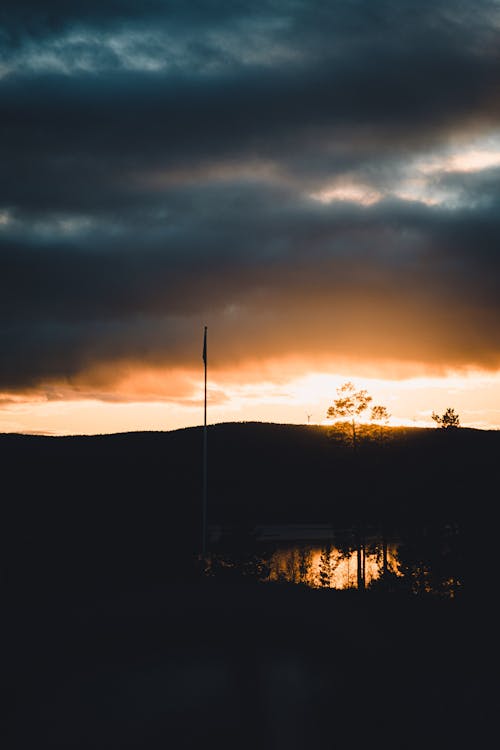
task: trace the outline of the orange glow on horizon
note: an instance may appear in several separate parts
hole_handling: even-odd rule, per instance
[[[209,423],[248,421],[326,425],[333,423],[325,417],[328,408],[336,397],[336,389],[347,380],[352,380],[357,388],[366,389],[373,398],[371,405],[385,405],[390,413],[389,425],[433,427],[432,410],[440,413],[450,406],[459,413],[462,426],[490,429],[500,429],[500,372],[474,371],[426,375],[423,366],[417,369],[418,377],[367,376],[368,366],[333,373],[323,370],[309,370],[298,358],[283,362],[268,360],[228,371],[209,367],[208,408]],[[49,434],[94,434],[129,431],[169,430],[198,425],[203,422],[203,367],[200,356],[199,370],[123,367],[116,382],[109,382],[108,373],[99,372],[99,377],[80,378],[78,382],[48,385],[25,393],[0,394],[0,432],[37,432]],[[409,366],[400,366],[399,372],[402,376]]]

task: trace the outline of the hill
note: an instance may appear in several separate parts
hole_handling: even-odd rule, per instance
[[[108,578],[162,580],[188,570],[200,545],[202,428],[195,427],[168,432],[139,432],[97,436],[49,437],[26,435],[0,435],[0,454],[8,520],[7,563],[11,580],[42,584],[57,580],[76,583]],[[342,528],[356,522],[419,525],[432,522],[453,523],[469,529],[489,515],[496,483],[496,464],[500,446],[500,432],[463,429],[452,430],[395,428],[387,430],[383,442],[367,438],[356,453],[329,428],[259,423],[231,423],[209,426],[209,521],[248,527],[263,522],[324,522]]]
[[[166,433],[140,433],[64,438],[0,435],[5,517],[3,550],[14,602],[14,673],[5,679],[17,700],[12,716],[13,747],[115,748],[130,747],[198,747],[201,741],[219,747],[295,747],[315,744],[385,747],[394,736],[402,747],[483,746],[488,736],[489,676],[494,640],[494,620],[485,604],[492,596],[448,599],[353,591],[332,591],[277,584],[255,586],[201,577],[194,562],[200,538],[202,428],[193,428]],[[321,521],[343,526],[358,520],[387,521],[415,529],[451,521],[467,533],[483,527],[494,500],[499,434],[467,430],[390,430],[383,445],[367,440],[356,455],[326,429],[283,424],[216,424],[209,429],[209,495],[211,519],[247,528],[257,521]],[[484,555],[462,540],[475,585],[484,579]]]

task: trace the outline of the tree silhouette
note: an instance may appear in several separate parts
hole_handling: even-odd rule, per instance
[[[371,412],[370,419],[372,423],[376,423],[378,427],[376,438],[378,443],[382,444],[384,437],[384,430],[390,417],[390,414],[385,406],[377,405],[372,407]]]
[[[329,542],[322,548],[320,557],[319,568],[319,583],[320,587],[325,588],[331,587],[334,573],[339,563],[340,557],[336,554],[334,546]]]
[[[332,405],[327,409],[327,418],[336,420],[343,419],[349,422],[351,431],[351,438],[353,447],[357,448],[357,429],[356,431],[357,420],[360,416],[367,408],[372,399],[366,390],[362,390],[356,391],[354,384],[350,380],[337,389],[337,397]]]
[[[330,587],[331,577],[331,563],[332,549],[330,544],[328,544],[322,548],[321,552],[319,568],[319,586],[325,588]]]
[[[384,438],[388,434],[384,431],[390,416],[386,406],[376,405],[371,408],[371,416],[370,418],[372,422],[378,423],[378,430],[375,436],[376,442],[379,449],[383,447],[385,442]],[[380,521],[381,525],[382,547],[382,578],[388,581],[388,551],[387,528],[387,520],[383,512]],[[373,480],[375,489],[381,491],[381,484],[379,485],[381,478],[379,467],[376,467]],[[376,460],[380,460],[379,455]]]
[[[438,415],[433,410],[432,414],[432,418],[442,429],[458,428],[460,425],[459,415],[455,411],[453,408],[449,407],[442,415]]]
[[[370,417],[371,421],[378,422],[382,424],[386,424],[390,418],[390,414],[385,406],[376,405],[371,408],[371,415]]]
[[[327,409],[327,417],[338,420],[344,419],[350,425],[352,447],[356,456],[357,451],[357,420],[367,408],[372,399],[366,390],[357,390],[352,382],[348,381],[337,389],[337,397],[332,405]],[[364,537],[364,524],[360,516],[357,523],[356,536],[357,562],[357,586],[359,590],[365,589],[364,566],[364,554],[365,550]]]
[[[311,567],[311,552],[309,548],[302,548],[299,550],[298,569],[298,579],[299,583],[307,583],[310,569]]]

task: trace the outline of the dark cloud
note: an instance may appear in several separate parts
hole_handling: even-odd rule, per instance
[[[197,0],[187,3],[182,0],[143,0],[139,3],[134,0],[82,0],[69,3],[64,0],[53,0],[42,4],[36,0],[5,0],[0,11],[0,22],[5,39],[14,44],[21,44],[27,37],[46,38],[73,27],[96,29],[109,29],[123,24],[138,25],[156,24],[161,19],[177,27],[197,27],[236,17],[252,8],[252,3],[236,0],[226,2]],[[262,5],[265,11],[266,5],[265,1]]]
[[[219,363],[229,364],[253,352],[253,357],[302,353],[499,367],[500,351],[498,169],[469,173],[439,169],[431,175],[419,166],[426,155],[444,162],[451,149],[500,129],[500,31],[498,5],[492,2],[424,2],[293,3],[276,1],[261,4],[200,2],[90,3],[3,3],[1,14],[0,101],[2,180],[0,186],[0,387],[12,390],[78,376],[96,365],[124,361],[189,366],[200,356],[191,343],[205,320],[219,333]],[[351,200],[319,201],[328,188]],[[341,191],[348,185],[361,191],[361,205]],[[441,191],[446,197],[425,203],[425,192]],[[411,180],[424,183],[414,195],[404,187]],[[362,190],[374,195],[363,205]]]

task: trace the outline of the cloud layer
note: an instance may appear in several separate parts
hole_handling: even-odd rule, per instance
[[[140,3],[3,3],[0,15],[0,150],[3,178],[0,184],[0,390],[13,391],[91,376],[100,368],[111,381],[123,364],[187,369],[200,359],[200,330],[208,322],[221,368],[247,360],[296,356],[334,360],[423,362],[431,368],[470,366],[500,368],[500,10],[498,2],[337,2],[157,2]]]

